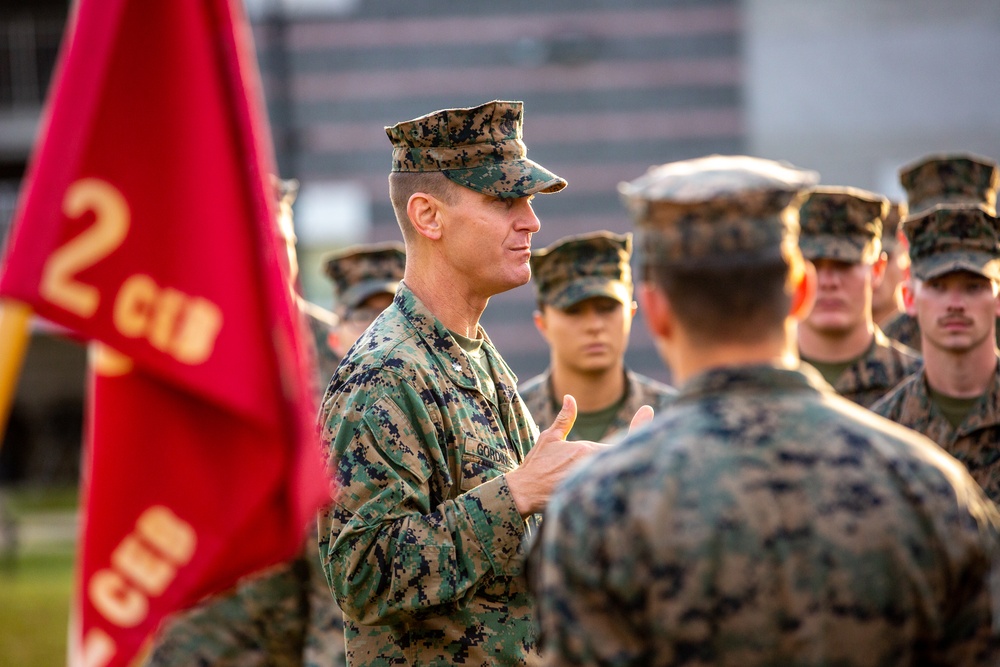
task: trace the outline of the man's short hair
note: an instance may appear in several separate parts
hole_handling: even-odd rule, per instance
[[[389,176],[389,187],[390,201],[405,241],[412,240],[413,229],[408,217],[407,208],[409,199],[414,193],[421,192],[431,195],[440,200],[449,204],[454,202],[455,198],[454,184],[438,171],[429,171],[425,172],[392,172]]]
[[[694,337],[707,343],[746,343],[761,340],[781,329],[790,311],[791,297],[788,290],[789,268],[787,261],[773,258],[756,263],[724,267],[649,265],[644,267],[644,280],[659,288],[668,298],[674,315]]]

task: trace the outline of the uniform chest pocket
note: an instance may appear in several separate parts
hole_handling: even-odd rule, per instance
[[[467,491],[516,468],[516,463],[509,453],[473,439],[467,439],[462,455],[461,464],[460,485],[462,491]]]

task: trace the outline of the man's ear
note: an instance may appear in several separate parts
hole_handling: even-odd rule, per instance
[[[671,338],[674,331],[674,317],[668,297],[652,283],[643,282],[638,285],[638,300],[644,314],[643,319],[654,338]]]
[[[533,313],[533,320],[536,327],[539,332],[546,341],[549,340],[547,328],[547,321],[543,312],[539,310],[535,310]]]
[[[421,235],[427,238],[435,240],[440,238],[441,234],[440,210],[443,205],[441,201],[432,195],[420,192],[416,192],[411,195],[407,203],[407,215],[414,229]]]
[[[817,287],[817,276],[815,266],[812,262],[805,261],[800,257],[793,260],[789,278],[792,298],[789,315],[800,322],[805,320],[811,311],[814,304]]]
[[[871,284],[873,290],[878,288],[884,279],[888,261],[888,257],[887,253],[883,252],[878,257],[872,265],[872,273]]]

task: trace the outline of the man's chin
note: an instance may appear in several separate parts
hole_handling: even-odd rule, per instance
[[[831,319],[810,322],[806,325],[820,336],[828,338],[842,338],[848,335],[852,331],[852,327],[840,321]]]

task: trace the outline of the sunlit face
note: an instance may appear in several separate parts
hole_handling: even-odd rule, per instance
[[[548,343],[558,366],[582,373],[604,372],[622,362],[627,347],[632,321],[636,308],[634,302],[627,306],[619,301],[606,297],[594,297],[579,302],[564,310],[548,306],[535,315],[536,325]]]
[[[872,306],[874,312],[889,312],[900,309],[901,305],[900,288],[907,275],[907,269],[909,265],[908,255],[905,248],[898,244],[887,255],[886,267],[882,281],[873,289]]]
[[[447,259],[466,282],[465,287],[473,293],[486,298],[524,284],[530,280],[530,256],[532,235],[539,230],[540,224],[532,208],[531,197],[504,199],[489,196],[455,184],[456,195],[451,203],[441,203],[444,249]]]
[[[912,302],[907,305],[907,311],[918,318],[923,338],[923,346],[926,351],[929,344],[937,349],[955,352],[963,352],[977,348],[982,345],[994,345],[995,318],[1000,314],[1000,302],[997,284],[982,276],[964,271],[957,271],[927,280],[913,279],[914,286]]]
[[[817,289],[815,302],[809,315],[801,325],[812,330],[820,335],[834,337],[845,336],[867,324],[866,314],[871,305],[871,290],[873,274],[873,265],[865,263],[852,263],[823,258],[814,261],[817,277]]]
[[[334,333],[330,335],[328,342],[333,352],[342,358],[350,348],[379,315],[392,303],[394,295],[386,292],[373,295],[365,300],[358,306],[345,312],[342,317]]]

